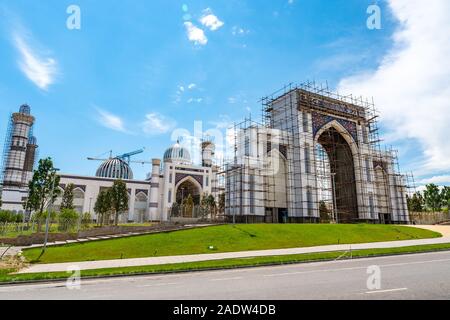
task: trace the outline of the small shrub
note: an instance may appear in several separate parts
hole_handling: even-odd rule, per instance
[[[87,230],[92,222],[92,217],[90,213],[89,212],[85,212],[82,216],[81,220],[82,228]]]
[[[14,214],[12,212],[8,211],[0,211],[0,223],[7,223],[12,222],[16,219],[14,219]]]
[[[13,221],[17,223],[21,223],[23,222],[24,214],[20,213],[19,213],[15,215],[15,221]]]
[[[79,219],[79,215],[75,210],[69,209],[65,209],[59,214],[58,219],[59,224],[58,226],[58,230],[62,232],[67,232],[76,228]]]

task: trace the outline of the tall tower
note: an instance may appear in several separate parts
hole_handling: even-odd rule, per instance
[[[150,192],[149,215],[149,221],[161,219],[162,222],[162,217],[160,216],[162,208],[161,209],[159,205],[160,185],[160,176],[161,160],[157,159],[153,159],[152,162],[151,188]]]
[[[215,146],[213,142],[208,139],[209,140],[205,140],[201,143],[202,157],[202,166],[207,167],[212,167],[213,162],[213,158],[215,154]]]
[[[35,118],[31,115],[29,106],[25,104],[20,107],[19,112],[13,113],[11,116],[5,143],[3,165],[1,172],[3,176],[1,180],[3,208],[11,210],[15,210],[19,211],[23,209],[22,204],[27,195],[27,184],[32,177],[32,173],[34,165],[37,146],[36,142],[36,138],[32,136],[34,122]]]

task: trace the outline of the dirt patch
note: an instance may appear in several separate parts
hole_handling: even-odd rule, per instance
[[[19,256],[7,256],[0,260],[0,270],[10,269],[14,269],[18,270],[27,267],[28,265],[23,257]]]

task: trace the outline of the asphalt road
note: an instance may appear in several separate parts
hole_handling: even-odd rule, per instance
[[[91,299],[97,300],[120,299],[214,300],[271,300],[284,299],[288,300],[317,299],[450,299],[450,252],[432,253],[331,262],[305,264],[221,271],[212,271],[156,276],[145,276],[96,280],[83,280],[79,289],[68,289],[64,283],[11,286],[0,286],[0,300],[15,299]],[[367,285],[369,278],[369,284],[375,286],[380,283],[379,289]],[[376,277],[379,270],[381,277]]]

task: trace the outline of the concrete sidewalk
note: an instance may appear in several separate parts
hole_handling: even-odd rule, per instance
[[[183,263],[205,261],[210,261],[227,259],[290,255],[310,253],[315,253],[352,250],[369,249],[392,248],[422,245],[450,243],[450,226],[419,226],[417,227],[443,233],[443,238],[383,242],[373,243],[333,245],[301,248],[249,251],[223,253],[174,256],[143,258],[116,260],[90,261],[66,263],[44,264],[33,265],[18,272],[18,274],[48,272],[64,272],[74,267],[84,270],[111,268],[144,266]]]

